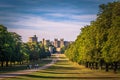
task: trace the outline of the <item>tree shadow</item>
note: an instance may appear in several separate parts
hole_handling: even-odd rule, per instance
[[[94,72],[79,72],[81,73],[75,72],[62,72],[50,71],[40,71],[40,73],[44,73],[55,74],[90,74]]]
[[[47,69],[48,70],[57,70],[55,69],[64,70],[78,70],[80,68],[73,67],[61,66],[52,66]]]
[[[71,77],[73,76],[67,77],[62,77],[50,76],[44,76],[38,75],[40,76],[36,75],[25,75],[26,77],[39,78],[43,78],[47,80],[48,79],[73,79],[71,80],[76,79],[111,79],[115,80],[116,79],[120,79],[120,77]]]

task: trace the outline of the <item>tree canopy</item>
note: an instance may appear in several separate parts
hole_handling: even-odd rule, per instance
[[[45,47],[41,45],[41,44],[37,42],[38,43],[31,42],[30,44],[29,42],[27,43],[22,42],[21,37],[20,35],[14,32],[9,32],[7,31],[7,27],[6,27],[2,25],[0,25],[0,61],[1,67],[5,66],[9,66],[9,62],[11,67],[13,62],[14,63],[17,62],[21,64],[25,61],[33,61],[38,60],[42,58],[44,58],[50,56],[50,52],[49,51],[45,49]]]
[[[105,65],[106,69],[106,71],[108,71],[110,64],[113,68],[115,72],[119,63],[120,65],[120,3],[119,1],[115,1],[117,2],[114,2],[106,4],[101,4],[99,7],[99,12],[98,12],[96,20],[91,22],[91,24],[86,26],[81,29],[81,31],[76,40],[65,52],[66,56],[71,60],[76,62],[80,64],[85,64],[86,66],[87,67],[94,68],[94,64],[95,66],[95,68],[101,67],[102,69],[102,65]]]

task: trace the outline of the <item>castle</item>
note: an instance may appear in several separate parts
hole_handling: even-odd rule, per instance
[[[29,41],[27,42],[38,42],[38,39],[35,34],[33,37],[29,37]]]
[[[56,38],[53,40],[55,41],[45,40],[43,37],[42,41],[40,41],[41,44],[45,46],[49,47],[49,51],[52,52],[54,51],[52,51],[54,46],[54,48],[55,48],[57,52],[60,52],[62,48],[67,46],[73,42],[71,41],[64,41],[64,39],[63,38],[59,40]],[[38,39],[35,34],[33,37],[29,37],[29,41],[27,42],[38,42]]]

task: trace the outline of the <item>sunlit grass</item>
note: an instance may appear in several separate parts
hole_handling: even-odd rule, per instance
[[[4,80],[82,80],[80,79],[85,80],[87,79],[92,80],[102,80],[100,79],[105,80],[119,80],[120,78],[120,74],[109,73],[101,71],[101,72],[98,70],[92,70],[88,69],[83,66],[77,64],[67,60],[63,54],[61,55],[60,56],[61,60],[60,58],[57,63],[47,69],[36,71],[38,72],[34,72],[30,74],[23,75],[13,78],[8,78]]]
[[[27,64],[20,64],[22,65],[17,65],[10,67],[2,67],[4,68],[0,67],[0,75],[1,73],[12,72],[22,70],[26,70],[27,68]],[[28,63],[31,64],[39,64],[40,67],[45,65],[46,64],[50,63],[52,61],[51,58],[47,59],[45,57],[45,59],[32,62]]]

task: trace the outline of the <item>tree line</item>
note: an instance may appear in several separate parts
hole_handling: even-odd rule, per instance
[[[115,1],[117,2],[114,2],[106,4],[101,4],[99,7],[99,12],[98,12],[96,20],[91,22],[91,24],[83,27],[81,30],[80,34],[77,37],[77,38],[74,43],[69,46],[65,52],[66,56],[72,61],[76,62],[80,64],[84,64],[87,68],[96,69],[105,69],[105,71],[109,71],[109,69],[112,69],[115,73],[119,67],[120,69],[120,3],[119,1]]]
[[[7,31],[7,27],[6,27],[2,25],[0,25],[0,66],[2,67],[6,67],[11,66],[16,63],[23,64],[25,62],[27,62],[39,60],[46,57],[51,56],[50,52],[46,49],[45,48],[42,44],[37,42],[38,43],[34,42],[32,43],[28,42],[26,43],[22,42],[21,37],[20,35],[14,32],[9,32]]]

